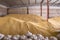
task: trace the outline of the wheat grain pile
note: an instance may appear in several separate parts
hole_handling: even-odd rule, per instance
[[[25,34],[29,31],[34,34],[41,34],[45,36],[52,36],[50,35],[54,34],[54,29],[52,25],[48,22],[45,20],[41,20],[43,19],[39,16],[30,14],[10,14],[4,17],[0,17],[0,33],[7,35],[15,35],[19,34],[20,35]]]
[[[50,18],[49,21],[53,26],[54,27],[56,31],[60,31],[60,17],[53,17],[55,18]]]

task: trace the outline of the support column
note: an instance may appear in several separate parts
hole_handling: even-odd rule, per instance
[[[40,16],[42,16],[42,1],[40,4]]]
[[[29,9],[27,5],[27,14],[29,14]]]
[[[40,16],[42,16],[42,4],[44,0],[41,0],[40,5]]]
[[[47,20],[48,22],[49,14],[49,1],[47,0]]]

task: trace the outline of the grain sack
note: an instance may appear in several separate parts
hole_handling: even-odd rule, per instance
[[[4,17],[0,17],[0,33],[2,33],[6,35],[10,34],[11,35],[15,35],[19,34],[20,35],[25,34],[29,31],[33,33],[34,34],[41,34],[45,36],[49,36],[53,34],[54,34],[54,29],[51,24],[46,21],[41,19],[40,16],[33,15],[29,14],[30,15],[26,14],[22,15],[23,14],[10,14]]]
[[[52,24],[56,31],[60,31],[60,17],[53,17],[55,18],[50,18],[48,21]]]

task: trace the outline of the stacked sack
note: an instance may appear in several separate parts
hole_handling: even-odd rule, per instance
[[[49,37],[44,36],[40,34],[32,34],[32,33],[28,31],[28,33],[24,35],[13,35],[15,36],[10,35],[6,35],[0,34],[0,40],[58,40],[58,38],[53,36]]]

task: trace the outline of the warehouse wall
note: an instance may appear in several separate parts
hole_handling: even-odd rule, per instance
[[[22,7],[20,8],[10,8],[8,11],[9,14],[17,14],[15,13],[20,14],[26,14],[27,12],[27,8],[26,7]]]
[[[50,11],[49,9],[50,12],[49,17],[51,17],[60,16],[60,7],[56,7],[50,6]],[[31,14],[35,14],[40,16],[40,6],[31,6],[33,7],[29,7],[29,13]],[[46,18],[47,14],[47,9],[46,8],[48,7],[44,6],[43,7],[43,12],[42,10],[43,15],[42,13],[43,18],[47,19]]]
[[[22,13],[27,14],[27,7],[22,7],[18,8],[11,8],[9,9],[9,13],[18,13],[22,14],[24,14]],[[60,16],[60,11],[59,7],[52,7],[51,5],[50,9],[50,13],[49,16],[52,17],[56,16]],[[39,16],[40,16],[40,6],[30,6],[29,9],[29,14],[35,14]],[[43,15],[42,13],[43,18],[47,19],[46,18],[47,14],[46,10],[46,6],[43,6]]]
[[[49,10],[50,8],[49,13],[50,13],[49,16],[50,17],[60,16],[60,7],[56,7],[50,6]],[[43,17],[46,17],[47,13],[45,7],[43,10]]]
[[[40,15],[40,7],[34,6],[30,7],[29,8],[29,13],[31,14],[35,14]]]
[[[0,16],[6,15],[7,13],[7,7],[2,5],[0,5]]]

